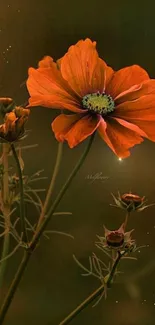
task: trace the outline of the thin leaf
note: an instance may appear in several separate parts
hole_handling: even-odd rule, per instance
[[[70,234],[64,232],[52,230],[47,230],[43,232],[45,233],[49,233],[63,235],[71,238],[74,239],[74,238],[75,237]]]
[[[99,279],[98,275],[94,274],[96,273],[91,272],[91,270],[90,270],[85,267],[79,262],[75,256],[74,254],[73,257],[73,258],[78,265],[79,266],[87,273],[85,274],[81,274],[84,276],[86,276],[88,274],[89,275],[93,275],[93,276],[98,278]]]
[[[25,189],[24,193],[25,192],[45,192],[47,190],[45,189],[33,189],[33,191],[30,187],[29,189]]]
[[[29,149],[33,148],[38,147],[38,144],[36,144],[32,145],[20,146],[16,147],[16,150],[22,149],[23,150]]]
[[[104,246],[100,246],[100,245],[96,243],[95,246],[105,253],[111,260],[111,257],[109,253],[102,247]]]
[[[37,178],[31,179],[27,181],[27,184],[31,183],[42,180],[48,179],[48,177],[39,177]]]
[[[72,213],[70,212],[57,212],[53,213],[53,215],[72,215]]]
[[[32,191],[33,195],[36,197],[40,205],[41,209],[43,208],[43,205],[41,200],[38,194],[33,190]]]
[[[136,260],[139,260],[135,257],[125,256],[121,258],[123,259],[121,260],[125,259]]]
[[[92,257],[94,269],[95,269],[96,273],[100,275],[101,277],[102,275],[102,270],[99,262],[97,257],[95,253],[93,253]]]

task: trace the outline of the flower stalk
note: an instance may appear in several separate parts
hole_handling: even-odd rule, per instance
[[[126,229],[129,217],[130,216],[130,212],[128,211],[126,211],[126,214],[124,224],[124,229]]]
[[[31,256],[32,256],[35,249],[40,239],[40,238],[44,231],[52,215],[55,211],[58,205],[72,181],[75,176],[84,162],[88,154],[94,139],[95,134],[94,132],[91,136],[87,146],[84,152],[65,183],[61,189],[49,211],[45,217],[40,227],[29,245],[25,247],[24,254],[23,258],[15,276],[12,282],[7,295],[0,311],[0,325],[1,323],[2,325],[6,315],[11,303],[18,286]],[[19,161],[18,162],[19,178],[22,178]],[[16,154],[16,162],[18,158]],[[14,153],[16,151],[12,148]]]
[[[36,230],[36,232],[39,228],[39,227],[43,220],[49,204],[55,184],[56,178],[58,174],[60,166],[62,155],[63,143],[60,142],[58,145],[58,151],[55,165],[53,174],[52,175],[51,181],[49,187],[45,200],[40,216]]]
[[[12,151],[16,164],[19,179],[19,183],[20,201],[20,213],[21,229],[22,239],[24,243],[28,243],[28,239],[26,230],[25,213],[25,209],[24,194],[23,181],[22,172],[20,164],[16,150],[13,143],[12,142],[11,147]]]
[[[9,252],[10,236],[9,232],[10,228],[10,215],[9,196],[9,178],[8,171],[9,167],[8,162],[9,144],[5,143],[4,142],[2,146],[3,148],[2,158],[3,168],[2,187],[2,210],[4,218],[5,230],[5,232],[3,240],[3,245],[2,250],[1,259],[4,262],[0,262],[0,289],[2,288],[7,264],[7,260],[3,260],[4,259],[5,259]]]
[[[94,132],[91,136],[87,146],[86,149],[76,165],[65,183],[61,189],[55,200],[53,204],[49,210],[40,228],[36,233],[30,245],[31,249],[33,250],[45,229],[52,215],[55,211],[58,205],[66,191],[82,165],[84,162],[91,147],[92,143],[94,139],[95,134]]]
[[[97,298],[104,292],[105,288],[105,285],[108,289],[109,288],[115,274],[116,269],[123,254],[122,255],[119,251],[118,253],[114,263],[110,273],[109,276],[106,276],[105,283],[103,284],[96,290],[87,298],[73,311],[61,322],[60,323],[59,325],[66,325],[70,323],[74,318],[88,306]]]

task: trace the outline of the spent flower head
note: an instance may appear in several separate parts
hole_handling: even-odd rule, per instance
[[[97,244],[104,249],[105,248],[119,250],[125,250],[127,254],[129,252],[130,252],[134,249],[135,245],[135,239],[134,241],[131,237],[131,232],[132,234],[133,230],[126,232],[125,233],[125,229],[124,222],[120,227],[119,229],[115,230],[111,230],[107,229],[104,225],[104,235],[103,237],[97,236],[99,239],[100,240]]]
[[[129,212],[135,211],[135,210],[139,212],[142,211],[148,207],[152,205],[153,204],[147,205],[146,204],[145,196],[142,197],[138,195],[130,193],[126,193],[122,195],[118,192],[118,196],[116,197],[112,194],[114,200],[116,205],[111,205],[128,211]]]

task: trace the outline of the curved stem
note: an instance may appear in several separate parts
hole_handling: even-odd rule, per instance
[[[2,288],[4,277],[6,269],[7,264],[7,260],[6,258],[9,252],[10,240],[10,236],[9,229],[10,231],[9,222],[9,218],[10,220],[9,213],[9,207],[8,209],[7,207],[3,209],[3,214],[5,217],[5,230],[6,230],[3,241],[3,245],[2,252],[0,260],[0,289]]]
[[[124,229],[126,229],[128,221],[130,214],[129,210],[128,212],[127,210],[124,223]]]
[[[5,260],[6,256],[8,255],[10,242],[10,236],[9,232],[10,228],[10,215],[9,217],[10,211],[10,207],[8,202],[9,190],[9,183],[8,176],[9,178],[8,171],[9,167],[8,163],[8,159],[9,145],[6,143],[4,143],[3,146],[3,164],[4,172],[3,170],[2,191],[3,209],[2,213],[3,212],[5,227],[5,233],[3,241],[3,246],[2,250],[1,259],[2,260],[4,260],[0,265],[0,289],[2,288],[3,282],[7,264],[7,260]]]
[[[119,253],[113,265],[113,267],[109,275],[107,282],[103,284],[96,290],[87,298],[73,311],[61,322],[60,323],[59,325],[64,325],[69,324],[72,320],[73,319],[92,302],[103,293],[106,284],[107,288],[110,287],[111,281],[112,281],[117,267],[122,255]]]
[[[110,286],[111,282],[112,281],[116,270],[119,262],[124,253],[123,251],[122,255],[118,250],[118,254],[115,261],[113,265],[113,267],[108,278],[107,282],[107,286]]]
[[[27,243],[28,241],[27,232],[26,232],[25,215],[25,208],[24,197],[23,180],[22,173],[18,157],[15,149],[14,144],[11,144],[11,147],[14,158],[15,159],[18,173],[19,181],[20,200],[20,211],[21,229],[23,242]]]
[[[23,258],[21,263],[13,280],[5,300],[2,306],[0,313],[0,324],[2,324],[4,320],[11,303],[19,283],[28,263],[31,256],[32,256],[35,249],[39,240],[45,229],[49,221],[51,216],[55,211],[56,208],[69,186],[72,180],[77,173],[84,161],[89,151],[93,141],[95,133],[90,138],[88,145],[82,156],[70,175],[66,182],[60,191],[55,200],[46,217],[42,223],[39,230],[38,231],[35,236],[28,248],[25,250]]]
[[[59,142],[58,147],[58,149],[56,161],[53,174],[51,180],[50,184],[46,197],[41,213],[39,219],[38,224],[36,229],[37,231],[44,218],[49,202],[50,198],[51,200],[51,194],[52,196],[53,189],[55,185],[56,178],[59,170],[62,156],[63,143]]]
[[[54,212],[66,191],[71,183],[71,182],[75,176],[85,160],[90,149],[95,135],[95,133],[94,132],[91,136],[87,146],[86,149],[76,165],[75,166],[72,172],[65,183],[61,189],[54,202],[50,209],[45,217],[46,217],[43,222],[38,231],[34,236],[34,237],[30,245],[31,249],[33,250],[45,229],[50,219],[50,218]]]

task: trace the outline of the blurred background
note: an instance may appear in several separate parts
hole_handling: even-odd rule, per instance
[[[82,271],[76,264],[72,257],[73,253],[83,264],[88,266],[88,258],[92,251],[98,252],[95,246],[96,234],[103,235],[103,224],[110,229],[118,228],[124,219],[124,212],[109,206],[112,201],[111,193],[117,194],[118,189],[121,193],[130,191],[147,197],[149,203],[155,202],[155,144],[148,141],[134,147],[131,151],[131,156],[127,159],[120,161],[97,135],[86,161],[59,205],[57,211],[70,211],[73,215],[53,216],[48,229],[66,232],[73,235],[74,239],[56,234],[50,235],[50,240],[42,239],[29,264],[5,321],[5,325],[56,325],[94,290],[101,284],[94,277],[81,277]],[[113,0],[79,1],[69,0],[7,0],[0,0],[0,96],[12,96],[19,105],[23,103],[29,98],[23,82],[27,79],[27,71],[30,66],[36,67],[39,60],[46,55],[50,55],[55,59],[61,58],[67,50],[69,46],[87,37],[97,41],[97,48],[101,57],[116,70],[127,65],[138,64],[147,70],[151,77],[155,78],[155,2],[151,0],[144,1],[140,0],[129,1]],[[129,282],[121,283],[115,283],[109,292],[107,301],[103,300],[93,309],[91,305],[70,323],[74,325],[88,324],[95,325],[153,325],[155,317],[155,283],[154,279],[155,269],[150,264],[155,258],[155,206],[140,213],[134,213],[129,220],[129,229],[135,228],[134,235],[138,246],[147,245],[136,252],[137,261],[122,261],[121,270],[125,272]],[[37,107],[32,109],[31,115],[27,127],[31,131],[29,137],[25,140],[25,144],[38,144],[38,146],[23,153],[25,164],[25,173],[29,175],[44,168],[44,176],[48,177],[38,185],[42,188],[47,188],[55,162],[58,145],[51,131],[50,125],[57,112],[45,108]],[[56,195],[86,146],[86,141],[71,151],[65,143],[63,158],[53,197]],[[21,251],[9,260],[4,291],[6,291],[21,259]],[[36,210],[29,207],[29,220],[36,218]],[[89,175],[101,174],[103,178],[90,182]],[[149,262],[148,273],[139,273]],[[121,274],[117,282],[121,281]]]

